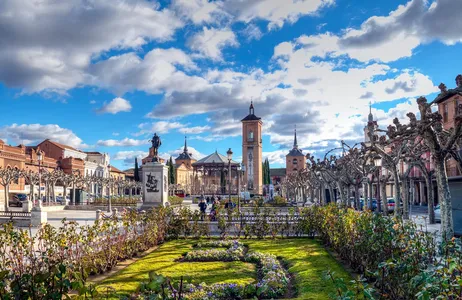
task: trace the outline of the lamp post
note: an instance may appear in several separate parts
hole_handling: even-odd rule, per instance
[[[107,180],[108,196],[108,212],[110,212],[112,211],[111,190],[113,186],[113,180],[110,175],[111,167],[112,166],[108,165],[108,176]]]
[[[230,147],[228,151],[227,150],[228,164],[229,180],[229,201],[231,201],[231,178],[232,180],[231,173],[231,164],[233,152],[232,151]]]
[[[37,159],[39,164],[39,168],[38,173],[39,173],[38,186],[39,191],[38,192],[38,201],[37,203],[39,208],[43,207],[42,206],[41,188],[41,164],[43,159],[43,155],[41,150],[40,149],[37,153]]]

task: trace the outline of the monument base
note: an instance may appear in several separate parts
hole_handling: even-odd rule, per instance
[[[156,207],[163,206],[168,202],[168,167],[158,162],[148,162],[142,165],[143,198],[143,204],[141,208],[144,210]]]

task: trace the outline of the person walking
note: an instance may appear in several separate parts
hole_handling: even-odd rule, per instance
[[[201,214],[201,220],[204,220],[204,216],[206,212],[207,205],[204,200],[203,198],[199,204],[199,206]]]

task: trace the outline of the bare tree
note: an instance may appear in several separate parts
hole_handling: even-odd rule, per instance
[[[441,227],[442,233],[445,238],[451,238],[454,234],[451,197],[446,169],[446,159],[451,156],[459,162],[462,162],[458,154],[458,149],[457,145],[460,141],[462,134],[462,105],[456,107],[454,120],[455,127],[445,131],[442,124],[442,116],[437,112],[432,112],[431,108],[441,95],[428,104],[426,97],[421,97],[417,99],[420,115],[420,120],[417,120],[415,114],[411,113],[406,114],[410,120],[409,124],[405,125],[397,123],[389,128],[388,136],[393,140],[402,139],[413,140],[418,137],[422,137],[422,141],[428,148],[433,162],[438,189],[438,198],[440,199],[441,211]],[[449,92],[442,88],[442,94]]]
[[[394,126],[390,125],[387,131],[374,128],[373,124],[369,121],[368,126],[368,133],[370,140],[370,146],[368,147],[363,142],[363,147],[369,148],[375,152],[381,157],[382,163],[382,167],[390,171],[394,181],[395,211],[395,216],[401,216],[402,213],[400,204],[401,202],[401,185],[398,165],[402,157],[403,151],[406,149],[407,139],[393,139],[390,135],[395,131]],[[386,132],[389,138],[388,140],[385,135],[378,137],[377,132]],[[393,122],[396,126],[401,126],[398,119],[396,117]]]
[[[30,199],[34,204],[35,200],[35,196],[34,194],[35,186],[38,186],[39,184],[40,177],[38,173],[31,170],[23,170],[22,175],[23,178],[25,178],[26,182],[29,183],[30,187]]]
[[[21,173],[20,169],[8,167],[4,168],[0,168],[0,185],[2,185],[4,189],[5,202],[4,203],[4,209],[5,211],[9,211],[9,191],[10,185],[21,177]]]

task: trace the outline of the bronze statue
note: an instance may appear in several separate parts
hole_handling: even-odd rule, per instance
[[[158,161],[158,149],[162,144],[160,137],[155,133],[151,141],[153,150],[153,154],[154,158],[153,161]]]
[[[458,88],[462,88],[462,76],[460,73],[456,78],[456,85]]]

